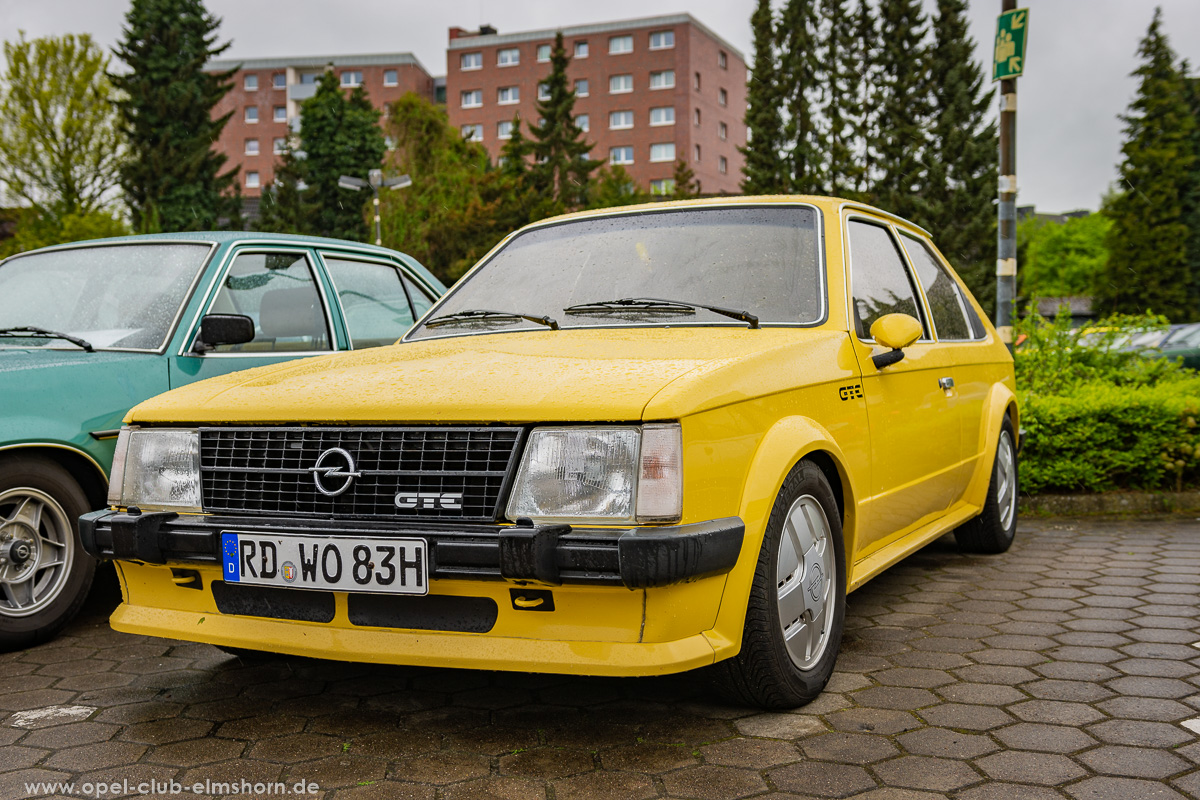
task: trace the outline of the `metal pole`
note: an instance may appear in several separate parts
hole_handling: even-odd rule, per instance
[[[1016,78],[1001,79],[1000,86],[998,242],[996,308],[996,327],[1001,340],[1011,348],[1014,304],[1016,293],[1017,255],[1016,246],[1016,111],[1017,105]],[[1002,0],[1002,13],[1016,9],[1016,0]]]
[[[374,193],[373,203],[374,205],[374,217],[376,236],[376,240],[375,245],[382,246],[381,226],[380,205],[379,187],[373,187]]]

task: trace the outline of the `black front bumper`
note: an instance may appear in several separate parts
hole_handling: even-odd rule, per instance
[[[738,516],[678,526],[615,529],[574,527],[567,525],[516,526],[425,524],[397,524],[293,518],[194,516],[163,512],[130,513],[103,509],[80,517],[80,533],[84,551],[97,558],[131,560],[154,564],[177,562],[219,564],[221,532],[232,531],[277,535],[290,533],[368,537],[419,537],[428,541],[430,577],[436,579],[483,579],[537,582],[550,585],[622,585],[630,589],[663,586],[727,572],[736,564],[744,536],[744,523]]]

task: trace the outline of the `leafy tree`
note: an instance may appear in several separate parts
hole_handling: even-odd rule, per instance
[[[536,160],[530,171],[530,176],[544,198],[568,211],[586,205],[586,192],[592,173],[601,166],[601,162],[590,159],[589,154],[593,145],[587,142],[580,128],[575,124],[574,115],[575,94],[568,82],[566,71],[569,62],[561,31],[556,34],[551,53],[551,71],[545,82],[547,99],[537,103],[537,110],[542,119],[541,125],[531,126],[533,138],[531,150]]]
[[[113,105],[114,89],[106,74],[108,59],[88,34],[26,40],[22,31],[18,41],[3,43],[7,67],[0,84],[0,180],[13,198],[31,206],[40,214],[58,218],[88,216],[109,204],[118,181],[123,142]]]
[[[1186,184],[1195,160],[1193,138],[1196,122],[1188,108],[1185,82],[1162,28],[1161,9],[1157,9],[1138,51],[1143,63],[1132,74],[1139,79],[1138,92],[1123,120],[1126,124],[1120,178],[1125,191],[1114,198],[1104,212],[1114,221],[1108,237],[1109,257],[1104,278],[1097,287],[1097,297],[1105,309],[1127,313],[1150,311],[1164,315],[1174,322],[1190,321],[1200,316],[1200,310],[1188,303],[1191,283],[1187,262],[1189,231],[1183,215]]]
[[[787,191],[801,194],[819,194],[824,191],[826,150],[825,140],[817,122],[821,95],[825,93],[824,84],[826,73],[821,64],[818,44],[819,24],[816,0],[789,0],[783,9],[777,35],[780,54],[779,84],[783,89],[782,103],[787,115],[783,134],[786,162],[785,171]]]
[[[933,26],[933,43],[929,53],[932,112],[924,184],[924,207],[919,221],[933,232],[941,250],[956,267],[980,303],[991,312],[995,302],[995,250],[996,214],[993,202],[997,186],[998,139],[990,108],[993,92],[986,90],[982,68],[973,56],[975,45],[968,32],[966,0],[938,0]]]
[[[1017,236],[1023,250],[1019,275],[1021,282],[1021,294],[1029,298],[1053,297],[1092,294],[1109,258],[1105,240],[1113,223],[1103,214],[1091,214],[1083,217],[1072,218],[1060,223],[1030,218],[1018,223]]]
[[[146,232],[214,229],[223,220],[240,222],[240,196],[236,181],[236,169],[221,172],[227,158],[211,149],[232,113],[214,117],[213,108],[232,87],[233,70],[217,74],[206,74],[204,64],[227,49],[229,43],[218,45],[216,33],[220,20],[206,11],[202,0],[132,0],[122,38],[115,51],[128,67],[128,71],[110,75],[111,82],[124,94],[116,103],[131,152],[120,170],[121,182],[136,230]]]
[[[621,165],[613,165],[600,168],[589,194],[589,209],[607,208],[644,203],[663,198],[658,198],[641,188]]]
[[[673,174],[671,199],[675,200],[690,199],[700,196],[700,187],[695,178],[695,173],[687,163],[680,159],[675,162]]]
[[[1185,97],[1194,123],[1191,138],[1192,165],[1186,178],[1183,202],[1183,220],[1189,231],[1187,243],[1187,262],[1190,275],[1188,304],[1191,309],[1200,309],[1200,77],[1190,77],[1185,82]],[[1181,71],[1187,73],[1186,61]]]
[[[128,224],[117,214],[109,210],[98,209],[89,211],[71,210],[56,214],[40,213],[36,208],[24,208],[17,211],[16,231],[13,236],[0,242],[0,258],[41,247],[79,241],[130,234]]]
[[[745,156],[741,189],[748,194],[773,194],[786,192],[785,167],[781,152],[783,144],[783,120],[781,114],[781,91],[776,60],[774,20],[770,0],[759,0],[750,21],[753,29],[755,55],[747,92],[748,108],[745,119],[748,130],[747,145],[738,149]]]

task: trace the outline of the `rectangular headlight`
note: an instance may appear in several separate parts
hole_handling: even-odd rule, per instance
[[[119,435],[110,484],[109,504],[119,506],[136,506],[145,510],[200,511],[199,432],[193,429],[148,429],[128,426]]]
[[[594,523],[612,524],[679,520],[682,508],[681,437],[678,424],[669,425],[537,428],[531,433],[506,511],[511,521],[524,516],[539,522]]]

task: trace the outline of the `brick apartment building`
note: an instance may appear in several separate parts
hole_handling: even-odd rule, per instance
[[[243,195],[248,199],[246,211],[254,217],[260,190],[273,182],[276,162],[289,134],[298,130],[300,103],[314,95],[318,78],[327,68],[336,73],[342,86],[348,89],[361,85],[374,105],[381,108],[411,90],[432,100],[434,96],[434,79],[410,52],[366,55],[352,55],[236,60],[214,60],[205,65],[206,71],[217,72],[237,68],[233,87],[214,109],[214,116],[234,112],[214,148],[229,157],[229,164],[242,166],[239,178]]]
[[[747,143],[745,127],[747,70],[743,55],[688,13],[563,28],[564,44],[571,59],[567,74],[578,95],[574,113],[593,146],[591,157],[623,165],[636,182],[654,191],[668,191],[676,159],[688,162],[705,194],[738,193],[743,158],[737,148]],[[477,33],[451,27],[447,56],[446,101],[450,121],[467,136],[483,144],[494,159],[498,158],[516,114],[525,124],[539,121],[536,109],[540,83],[550,74],[550,53],[556,29],[500,35],[486,27]]]

